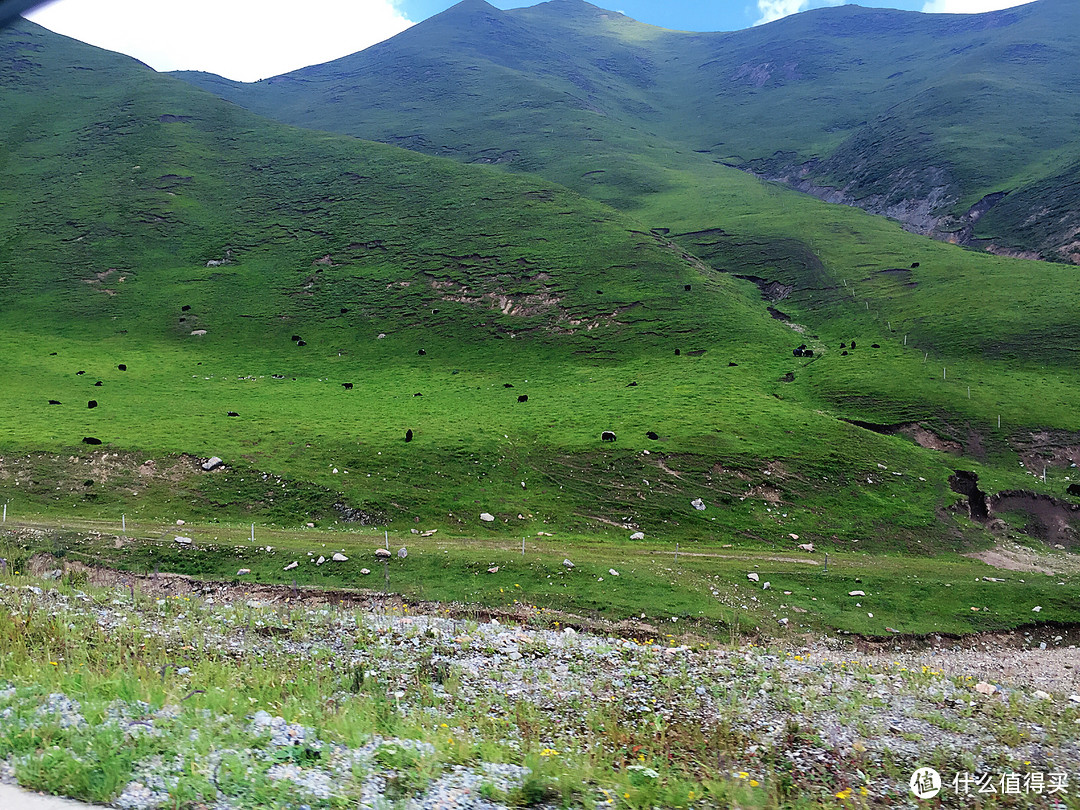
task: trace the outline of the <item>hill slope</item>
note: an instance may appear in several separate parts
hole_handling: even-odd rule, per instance
[[[349,520],[407,528],[428,524],[465,536],[646,531],[650,539],[728,540],[751,547],[793,546],[791,534],[827,546],[931,552],[987,540],[948,481],[957,465],[977,470],[990,491],[1025,488],[1061,494],[1070,456],[1062,450],[1045,484],[1016,466],[1037,431],[1059,450],[1077,429],[1075,292],[1063,281],[1071,269],[977,255],[914,236],[856,210],[825,205],[715,164],[700,177],[678,155],[656,172],[666,182],[629,216],[553,183],[270,122],[121,57],[74,43],[28,24],[0,39],[0,142],[0,347],[8,361],[0,484],[17,509],[92,516],[176,516],[286,523]],[[917,445],[904,434],[921,431],[969,454],[968,460]],[[228,469],[207,476],[188,457],[225,457]],[[1052,306],[1040,293],[1047,283],[1062,290]],[[966,312],[948,307],[983,289]],[[1028,392],[1039,387],[1042,408],[1033,413]],[[81,445],[84,436],[105,442],[99,451]],[[702,189],[692,216],[687,193]]]
[[[657,187],[658,152],[679,151],[787,181],[808,192],[896,218],[912,230],[1001,252],[1028,253],[1065,261],[1077,260],[1076,189],[1065,192],[1070,204],[1056,217],[1030,198],[1080,158],[1075,93],[1080,46],[1072,32],[1080,28],[1080,9],[1066,0],[1041,0],[1022,7],[980,15],[933,15],[845,6],[808,12],[743,32],[703,34],[664,31],[577,0],[553,0],[530,8],[499,11],[481,0],[468,0],[394,38],[351,56],[246,86],[197,72],[182,77],[260,113],[294,124],[356,135],[472,162],[494,162],[541,173],[627,209]],[[582,178],[563,169],[560,153],[582,157],[599,142],[614,159],[604,178]],[[978,218],[1006,193],[1017,201],[991,220]],[[1024,224],[1035,214],[1042,223],[1037,230]]]

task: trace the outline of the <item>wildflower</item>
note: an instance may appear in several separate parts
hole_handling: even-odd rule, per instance
[[[749,784],[753,787],[758,787],[760,784],[758,780],[750,779]]]
[[[747,772],[739,772],[736,774],[737,778],[744,779],[748,779],[749,777],[749,773]]]

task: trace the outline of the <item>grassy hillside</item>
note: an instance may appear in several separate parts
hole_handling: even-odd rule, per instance
[[[1080,55],[1073,32],[1080,24],[1080,9],[1065,0],[1048,0],[985,15],[932,15],[848,6],[812,11],[739,33],[705,34],[664,31],[576,0],[559,0],[502,12],[479,0],[470,0],[362,53],[246,86],[201,73],[181,76],[255,111],[290,123],[356,135],[472,162],[494,162],[541,173],[626,209],[664,185],[662,155],[669,151],[745,168],[904,222],[912,229],[970,243],[1072,261],[1076,224],[1047,217],[1036,234],[1025,222],[1033,215],[1044,216],[1032,193],[1080,158],[1074,92]],[[556,156],[568,152],[580,161],[599,142],[613,157],[603,176],[566,172]],[[984,225],[968,211],[988,194],[1013,194],[1018,202]],[[1075,188],[1064,193],[1075,207]]]
[[[635,529],[649,548],[725,546],[766,556],[811,541],[822,551],[931,553],[985,546],[992,540],[947,483],[956,468],[976,471],[987,492],[1024,489],[1062,497],[1075,455],[1077,331],[1070,268],[980,255],[918,237],[858,210],[826,205],[687,153],[627,160],[625,178],[651,172],[654,193],[635,197],[621,180],[600,181],[623,212],[542,177],[510,173],[272,122],[142,66],[25,24],[0,41],[0,350],[7,361],[0,396],[0,497],[20,520],[92,519],[239,524],[388,526],[398,535],[433,527],[456,542],[450,569],[478,559],[468,550],[542,534],[588,546],[600,537],[614,544],[597,557],[605,563]],[[551,145],[545,155],[552,172],[587,185],[591,165],[619,166],[619,140],[601,141],[588,155]],[[998,532],[1040,534],[1016,514]],[[220,576],[229,549],[194,572]],[[115,554],[120,565],[145,565],[141,549]],[[1044,453],[1051,457],[1045,483],[1029,472]],[[1072,611],[1063,600],[1043,615],[1068,621]],[[824,623],[864,629],[864,620],[832,616]],[[226,468],[203,473],[198,462],[216,454]],[[971,627],[959,609],[942,626]],[[600,606],[606,597],[590,591],[573,597]],[[98,535],[95,559],[110,558]]]

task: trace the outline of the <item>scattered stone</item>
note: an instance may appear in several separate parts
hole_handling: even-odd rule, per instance
[[[778,624],[779,624],[786,627],[789,623],[789,619],[787,617],[783,617],[778,620]]]
[[[480,514],[480,520],[487,522],[492,522],[496,519],[492,514],[485,512]]]
[[[633,540],[644,540],[645,536],[644,532],[639,531],[631,534],[630,539]]]
[[[251,573],[251,569],[245,568],[240,568],[237,572],[236,576],[240,576],[244,575],[249,574]]]
[[[498,573],[499,570],[499,566],[494,566],[486,570],[488,573],[493,574]]]
[[[771,586],[771,582],[767,581],[765,582],[764,582],[762,586],[762,590],[766,590],[770,588]]]
[[[190,545],[194,542],[191,538],[183,536],[175,536],[175,542],[181,545]]]
[[[287,571],[296,569],[298,566],[298,561],[294,561],[286,566],[285,566],[283,570]]]
[[[759,574],[751,572],[747,574],[747,579],[754,582],[759,582]]]
[[[341,562],[348,561],[349,558],[345,555],[340,553],[334,553],[332,557],[332,561]]]
[[[789,533],[789,537],[794,540],[798,540],[800,536],[794,533]]]
[[[408,553],[407,548],[403,547],[398,550],[397,555],[400,559],[405,559]]]
[[[316,561],[316,566],[320,566],[326,562],[326,558],[324,556],[320,555]]]
[[[1047,700],[1051,699],[1051,695],[1045,691],[1039,690],[1035,690],[1034,697],[1041,700]]]
[[[382,548],[378,548],[380,549],[376,549],[375,554],[378,558],[390,558],[391,554],[388,549]]]
[[[702,499],[698,498],[693,500],[691,504],[694,509],[698,511],[705,511],[706,506]]]
[[[997,690],[996,686],[985,682],[978,682],[975,687],[975,691],[983,695],[988,696],[993,695]]]
[[[798,546],[799,549],[810,553],[813,553],[815,549],[813,543],[805,543]]]
[[[366,568],[363,568],[359,570],[361,575],[366,575],[370,574],[370,570]]]
[[[620,576],[619,572],[612,568],[609,569],[609,574],[616,577]]]
[[[1041,612],[1042,608],[1041,606],[1036,606],[1032,608],[1032,612],[1037,612],[1035,613]]]
[[[573,569],[576,565],[568,559],[563,559],[562,565],[568,569]]]
[[[866,595],[864,591],[860,590],[855,590],[850,592],[849,591],[849,596],[864,596]]]
[[[201,466],[204,471],[210,471],[224,465],[222,459],[216,456],[213,456],[201,465]]]
[[[185,521],[181,519],[176,520],[176,525],[181,526],[185,525]]]

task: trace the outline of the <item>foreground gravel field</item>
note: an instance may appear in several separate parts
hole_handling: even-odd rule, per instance
[[[720,794],[735,806],[771,806],[779,797],[790,806],[913,806],[909,777],[919,766],[934,766],[945,784],[938,800],[952,807],[990,799],[1010,805],[1075,806],[1080,784],[1080,696],[1075,639],[1052,629],[964,639],[891,639],[878,645],[848,637],[816,637],[794,645],[721,647],[659,633],[637,639],[543,626],[528,617],[519,625],[414,613],[406,606],[369,609],[314,607],[255,599],[222,601],[211,587],[200,596],[141,596],[133,592],[83,590],[40,581],[35,584],[0,583],[0,621],[46,616],[65,633],[160,647],[166,659],[149,673],[159,699],[135,699],[140,690],[116,673],[117,690],[89,687],[76,693],[80,661],[48,651],[42,680],[0,678],[0,781],[30,783],[50,763],[50,738],[67,740],[65,764],[75,769],[93,761],[93,748],[81,742],[99,733],[148,747],[148,756],[133,758],[107,802],[118,808],[210,807],[225,810],[255,807],[494,808],[512,805],[609,807],[718,806]],[[328,684],[323,702],[335,712],[356,695],[369,697],[407,734],[345,733],[344,712],[308,717],[285,698],[248,697],[243,714],[209,704],[216,690],[225,693],[220,669],[310,668]],[[685,804],[674,805],[659,789],[677,763],[715,792],[686,791]],[[583,783],[570,793],[531,789],[538,771]],[[964,775],[997,780],[995,794],[963,795]],[[48,685],[67,667],[67,691]],[[465,739],[471,742],[467,756],[446,754]]]

